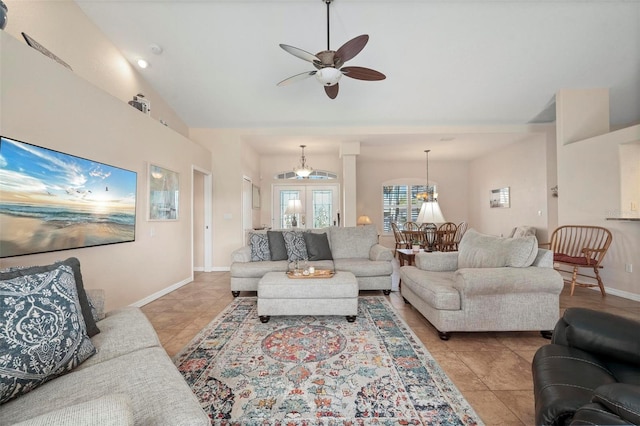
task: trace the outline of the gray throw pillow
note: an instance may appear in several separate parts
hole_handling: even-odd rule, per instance
[[[287,260],[288,256],[285,241],[283,235],[281,231],[267,231],[268,243],[272,261]]]
[[[287,251],[289,261],[302,260],[308,259],[308,254],[306,248],[306,244],[303,236],[304,232],[294,231],[283,231],[283,235]]]
[[[308,260],[314,261],[321,260],[333,260],[331,251],[326,233],[316,233],[308,232],[303,234],[306,245],[306,248],[308,256]]]
[[[269,244],[267,236],[265,233],[249,233],[249,239],[251,254],[251,261],[268,261],[271,257],[269,249]]]
[[[82,316],[73,270],[69,265],[58,264],[53,270],[27,272],[30,268],[0,274],[0,355],[0,404],[26,393],[49,380],[72,370],[97,352],[86,332],[86,326]]]

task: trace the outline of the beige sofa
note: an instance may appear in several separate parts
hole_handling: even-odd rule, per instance
[[[327,260],[307,261],[308,265],[313,266],[317,269],[330,269],[338,271],[348,271],[354,274],[358,282],[359,290],[381,290],[386,294],[390,293],[392,286],[392,280],[394,251],[379,244],[376,226],[359,226],[357,227],[332,227],[310,230],[299,230],[303,232],[326,233],[333,260]],[[230,272],[231,290],[234,296],[238,296],[241,291],[257,291],[260,279],[268,272],[287,272],[290,262],[287,260],[274,260],[251,261],[251,250],[249,246],[245,246],[231,253],[232,262]],[[264,233],[268,231],[253,231],[257,233]]]
[[[423,253],[416,254],[416,266],[404,266],[400,268],[401,292],[403,298],[422,314],[438,331],[442,340],[448,340],[451,332],[464,331],[509,331],[540,330],[545,336],[550,334],[559,318],[559,295],[563,287],[562,276],[554,270],[552,252],[539,248],[535,236],[519,238],[502,238],[481,234],[471,229],[465,233],[460,243],[459,252]]]
[[[197,399],[163,348],[154,329],[140,308],[128,307],[108,312],[105,316],[102,312],[104,296],[100,290],[86,290],[97,311],[99,333],[90,339],[96,349],[96,353],[70,372],[46,382],[27,393],[0,405],[0,425],[18,424],[25,426],[66,425],[79,425],[122,426],[126,425],[183,426],[209,425],[210,421]]]

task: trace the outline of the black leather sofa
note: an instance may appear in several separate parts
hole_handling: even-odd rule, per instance
[[[536,425],[640,425],[640,322],[607,313],[581,308],[568,308],[553,331],[552,343],[539,348],[534,357],[532,365],[534,386]]]

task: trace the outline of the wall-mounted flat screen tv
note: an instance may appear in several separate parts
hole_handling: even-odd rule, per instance
[[[0,258],[135,241],[137,173],[127,170],[0,136]]]

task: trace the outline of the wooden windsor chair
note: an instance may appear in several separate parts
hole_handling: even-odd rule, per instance
[[[398,249],[403,249],[410,248],[410,244],[405,238],[403,234],[400,230],[398,226],[395,222],[392,222],[391,225],[395,239],[395,248]]]
[[[424,240],[422,232],[420,230],[420,225],[415,222],[408,221],[404,224],[403,235],[410,248],[414,244],[422,245],[423,240]]]
[[[420,225],[418,223],[409,221],[404,224],[404,230],[407,231],[417,231],[420,229]]]
[[[612,233],[605,228],[597,226],[573,225],[565,225],[554,230],[549,243],[541,246],[548,245],[554,254],[554,269],[572,274],[570,279],[565,278],[565,282],[571,283],[571,295],[573,295],[575,287],[599,287],[603,297],[607,295],[598,270],[603,267],[602,262],[612,241]],[[578,276],[592,278],[597,283],[590,283],[578,282]]]
[[[468,223],[464,221],[457,225],[456,232],[455,231],[454,241],[455,251],[458,251],[459,247],[459,244],[462,238],[468,227]]]
[[[438,229],[438,244],[437,242],[438,251],[446,252],[451,251],[456,251],[456,246],[454,240],[457,228],[457,224],[450,222],[446,222],[441,225]]]

